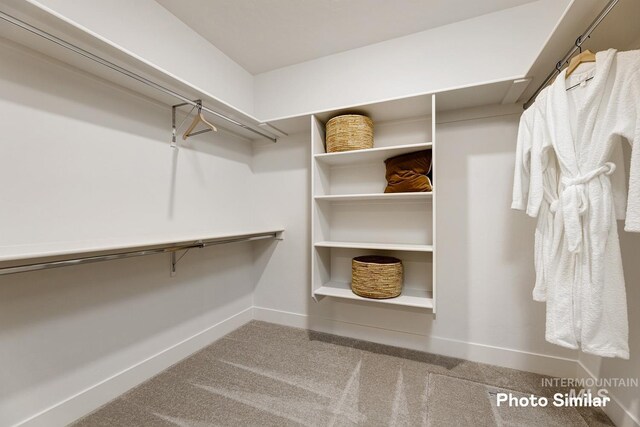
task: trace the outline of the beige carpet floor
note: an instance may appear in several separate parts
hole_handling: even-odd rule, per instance
[[[596,426],[613,425],[602,411],[593,409],[557,408],[511,408],[496,404],[496,393],[504,391],[520,396],[551,396],[559,390],[544,388],[541,375],[483,364],[261,322],[253,321],[130,391],[77,422],[73,426],[349,426]]]

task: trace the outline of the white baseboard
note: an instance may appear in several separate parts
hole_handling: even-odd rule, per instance
[[[15,425],[18,426],[31,427],[48,426],[64,426],[96,409],[190,355],[245,324],[253,319],[253,308],[250,307],[142,361],[40,412]]]
[[[480,344],[390,330],[360,324],[350,323],[317,317],[259,307],[254,307],[254,319],[295,327],[302,328],[389,345],[422,351],[515,369],[559,377],[574,377],[576,373],[576,360],[508,349]]]
[[[627,408],[616,398],[615,394],[609,394],[611,401],[604,409],[605,412],[617,427],[640,427],[640,420],[634,416],[628,408]],[[586,379],[586,378],[597,379],[595,375],[587,369],[581,361],[577,361],[577,378]]]

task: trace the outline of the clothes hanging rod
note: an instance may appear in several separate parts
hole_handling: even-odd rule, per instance
[[[31,33],[54,43],[75,53],[93,61],[166,94],[174,97],[192,106],[197,106],[196,102],[187,97],[120,66],[77,46],[23,21],[4,12],[0,11],[0,18],[10,23]],[[202,105],[202,110],[206,111],[211,114],[230,123],[246,130],[277,143],[277,138],[254,129],[233,119]]]
[[[555,69],[551,72],[540,86],[536,90],[532,96],[527,100],[523,106],[525,110],[530,107],[543,89],[561,72],[563,66],[572,58],[576,51],[581,49],[582,44],[589,38],[591,34],[611,11],[620,0],[611,0],[595,19],[582,35],[577,38],[573,46],[560,61],[556,63]]]
[[[135,257],[165,253],[174,253],[178,251],[223,244],[254,241],[266,239],[278,239],[281,232],[277,231],[272,232],[258,233],[249,235],[234,237],[213,238],[193,241],[186,243],[171,243],[164,246],[138,250],[112,253],[104,255],[88,255],[75,258],[56,261],[33,263],[0,268],[0,276],[24,272],[35,271],[68,266]]]

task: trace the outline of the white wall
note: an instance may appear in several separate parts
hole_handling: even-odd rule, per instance
[[[103,239],[133,241],[143,237],[253,229],[251,198],[251,144],[220,134],[197,137],[177,152],[169,147],[171,109],[156,104],[3,42],[0,46],[0,115],[3,127],[0,143],[0,179],[1,183],[0,236],[1,246]],[[0,425],[12,425],[96,385],[96,389],[76,399],[75,412],[67,406],[49,425],[64,424],[135,384],[251,318],[254,248],[246,243],[191,251],[178,265],[178,276],[169,278],[168,254],[0,277]],[[168,352],[140,369],[128,370],[162,351]],[[203,335],[176,349],[172,347],[204,331]],[[208,329],[230,318],[222,329]],[[104,384],[100,383],[122,373],[119,378]]]
[[[261,119],[266,120],[332,109],[450,88],[523,77],[534,60],[569,3],[568,0],[541,0],[528,4],[360,48],[328,56],[264,73],[255,76],[255,113]]]
[[[309,161],[310,140],[307,134],[295,135],[274,145],[259,145],[254,148],[253,169],[259,179],[258,200],[264,208],[261,215],[266,221],[276,219],[282,221],[289,237],[278,246],[268,262],[257,259],[263,271],[255,292],[256,314],[259,318],[353,336],[385,343],[409,346],[438,353],[558,375],[574,374],[576,353],[546,343],[544,339],[545,305],[532,301],[531,294],[534,281],[533,262],[533,222],[522,214],[509,209],[515,144],[519,113],[476,120],[463,120],[438,125],[438,243],[438,312],[435,320],[429,311],[325,298],[317,304],[310,296]]]
[[[93,0],[89,1],[77,0],[28,0],[33,3],[49,9],[65,18],[69,19],[102,37],[203,90],[213,94],[220,100],[248,114],[252,114],[254,110],[253,91],[253,76],[164,8],[153,0]]]

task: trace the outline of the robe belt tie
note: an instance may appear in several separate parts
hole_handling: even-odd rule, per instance
[[[564,189],[558,199],[552,201],[550,205],[550,211],[555,214],[561,207],[564,220],[564,232],[567,240],[568,248],[571,253],[576,253],[580,252],[583,237],[582,234],[582,222],[581,217],[588,211],[589,202],[586,190],[586,184],[598,177],[602,175],[610,176],[616,170],[616,165],[611,162],[606,162],[605,164],[581,176],[575,177],[563,177],[561,182]]]

